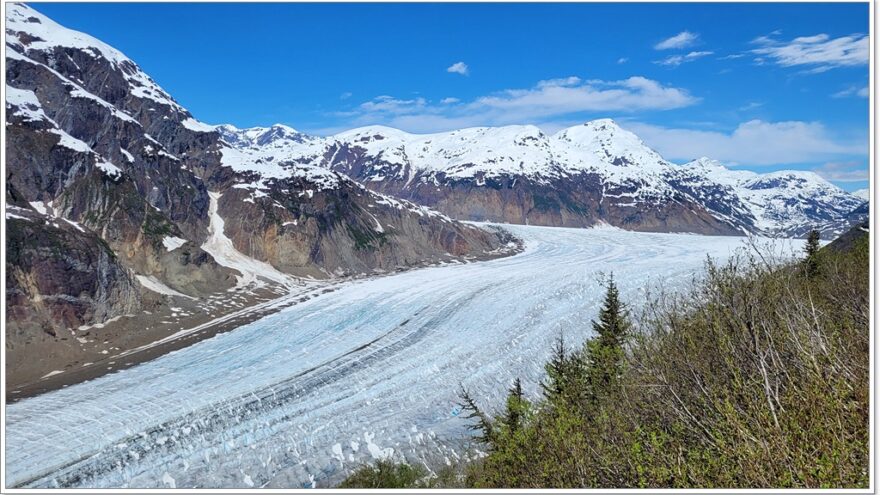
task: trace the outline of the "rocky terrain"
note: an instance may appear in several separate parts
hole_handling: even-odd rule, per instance
[[[865,204],[865,199],[849,194],[809,171],[788,171],[763,174],[728,169],[707,157],[680,166],[666,160],[637,137],[610,119],[599,119],[549,135],[534,126],[509,126],[493,128],[472,128],[420,136],[381,126],[364,127],[325,138],[310,136],[281,125],[243,130],[227,125],[217,127],[226,142],[238,149],[261,157],[264,162],[309,164],[341,172],[365,184],[368,188],[431,206],[455,218],[525,224],[583,227],[606,223],[631,230],[717,234],[754,234],[797,237],[818,226],[829,239],[846,229],[851,212]]]
[[[123,315],[142,315],[160,304],[256,290],[266,286],[297,285],[297,277],[325,278],[396,270],[441,261],[497,256],[513,246],[505,235],[457,222],[430,209],[375,193],[343,175],[304,164],[277,167],[231,147],[213,127],[200,123],[125,55],[91,36],[64,28],[26,5],[6,5],[6,191],[7,287],[7,350],[15,347],[17,356],[28,356],[27,348],[49,342],[75,350],[83,342],[64,334]]]

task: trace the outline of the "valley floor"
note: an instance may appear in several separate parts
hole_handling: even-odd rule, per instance
[[[148,309],[114,318],[105,323],[80,327],[56,339],[46,335],[43,339],[22,348],[7,347],[6,399],[9,403],[92,379],[145,362],[172,351],[246,324],[291,305],[315,296],[324,290],[332,290],[329,283],[305,282],[300,287],[289,287],[263,282],[224,292],[220,292],[200,300],[175,296],[169,301],[156,301]]]
[[[460,383],[482,402],[497,404],[513,377],[521,376],[528,391],[535,393],[552,340],[562,332],[572,341],[584,340],[602,297],[599,274],[613,271],[625,299],[638,300],[642,290],[661,281],[666,289],[686,282],[708,256],[723,259],[745,243],[744,238],[634,233],[610,228],[576,229],[505,226],[527,243],[520,255],[477,263],[447,265],[337,284],[333,293],[319,292],[271,315],[136,366],[8,405],[6,420],[6,481],[8,486],[64,487],[283,487],[326,486],[367,460],[391,455],[435,461],[462,456],[467,422],[459,416],[456,394]]]

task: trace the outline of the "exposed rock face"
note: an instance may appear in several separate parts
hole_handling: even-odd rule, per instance
[[[834,240],[822,249],[826,249],[839,252],[846,252],[851,251],[858,242],[866,242],[870,232],[870,223],[867,219],[854,225],[847,231]]]
[[[23,201],[13,187],[7,190],[6,218],[7,252],[6,264],[7,318],[7,344],[12,347],[50,335],[54,337],[64,328],[74,328],[92,321],[102,321],[138,309],[140,302],[139,286],[108,245],[97,235],[72,222],[37,212]]]
[[[608,187],[597,174],[583,173],[560,179],[536,180],[530,177],[508,176],[481,179],[479,185],[469,180],[447,181],[439,190],[432,182],[408,186],[398,181],[389,181],[383,184],[367,183],[376,189],[436,208],[455,218],[471,220],[564,227],[589,227],[603,222],[630,230],[657,232],[690,232],[737,235],[739,231],[734,227],[715,218],[695,204],[687,195],[674,193],[650,206],[627,197],[636,192],[637,188],[624,186]]]
[[[7,113],[6,177],[24,211],[20,216],[39,215],[51,228],[16,218],[16,235],[7,236],[7,249],[33,257],[19,269],[16,310],[6,315],[12,332],[22,331],[35,313],[52,331],[95,322],[138,308],[138,296],[156,288],[137,283],[145,276],[174,292],[196,297],[232,288],[239,274],[203,249],[211,224],[209,191],[221,194],[218,210],[235,250],[290,274],[323,277],[344,273],[364,273],[412,266],[432,261],[495,253],[507,240],[494,233],[449,220],[442,215],[369,192],[349,178],[327,170],[294,163],[283,167],[264,162],[225,143],[215,129],[198,121],[123,54],[93,37],[66,29],[25,5],[11,4],[6,7]],[[45,289],[28,280],[55,281],[66,265],[82,268],[77,285],[55,284],[50,292],[80,309],[44,310],[33,297]],[[43,242],[71,247],[74,258],[54,259]],[[93,247],[92,258],[80,260]],[[28,235],[39,241],[31,247]]]
[[[466,129],[427,135],[415,135],[378,125],[357,129],[326,138],[305,135],[283,126],[240,130],[228,125],[217,128],[233,147],[261,157],[262,161],[311,164],[342,172],[372,189],[436,208],[455,218],[559,226],[589,226],[602,222],[633,230],[740,235],[746,233],[802,237],[813,224],[845,229],[845,212],[863,201],[812,174],[798,171],[763,174],[732,171],[706,158],[681,166],[667,161],[631,133],[605,118],[548,135],[532,125]]]
[[[321,277],[392,270],[418,264],[427,259],[445,260],[491,252],[508,241],[495,234],[457,222],[432,210],[369,191],[359,184],[342,178],[330,189],[298,178],[265,180],[260,187],[231,187],[220,196],[218,213],[224,218],[224,231],[238,250],[257,259],[267,261],[282,271],[298,275]],[[303,191],[302,197],[289,191]]]

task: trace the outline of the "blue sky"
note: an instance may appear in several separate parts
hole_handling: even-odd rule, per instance
[[[32,5],[64,26],[89,33],[122,50],[201,121],[246,127],[282,123],[312,133],[327,134],[362,125],[385,124],[413,132],[430,132],[477,125],[535,124],[550,132],[594,118],[612,117],[671,160],[680,162],[706,155],[737,167],[761,171],[791,168],[814,170],[847,190],[868,187],[868,4],[265,4],[34,4]]]

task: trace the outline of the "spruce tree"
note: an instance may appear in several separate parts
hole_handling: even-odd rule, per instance
[[[541,388],[546,399],[551,402],[562,395],[564,391],[566,378],[566,372],[568,357],[568,353],[563,336],[559,335],[555,341],[552,355],[550,360],[545,365],[545,370],[547,374],[547,380],[541,383]]]
[[[493,450],[495,446],[496,436],[495,426],[491,418],[479,408],[476,402],[467,390],[462,386],[459,392],[459,397],[461,401],[459,405],[464,411],[468,411],[468,415],[464,417],[473,423],[468,427],[473,431],[478,431],[477,440],[487,445]]]
[[[522,425],[524,415],[528,406],[523,394],[520,378],[516,378],[513,385],[509,390],[504,419],[504,423],[509,431],[512,432],[519,430]]]
[[[631,327],[626,310],[620,300],[619,291],[614,281],[613,274],[607,280],[605,297],[598,321],[593,321],[593,329],[596,336],[587,343],[586,350],[586,356],[588,364],[588,378],[591,398],[596,399],[607,391],[620,375],[622,368],[624,355],[623,348],[626,337]]]
[[[804,249],[806,254],[804,261],[805,268],[808,276],[813,276],[818,269],[818,258],[820,234],[816,229],[812,229],[807,236],[806,244]]]

